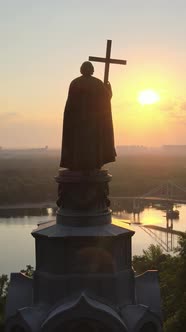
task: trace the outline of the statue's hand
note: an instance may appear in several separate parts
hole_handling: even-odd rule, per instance
[[[109,93],[111,99],[112,95],[112,88],[110,82],[107,82],[106,85],[105,85]]]

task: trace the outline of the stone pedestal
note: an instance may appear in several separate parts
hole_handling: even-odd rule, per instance
[[[108,197],[109,192],[109,188],[108,184],[111,180],[111,175],[105,170],[81,172],[72,172],[68,170],[60,170],[59,174],[56,178],[58,185],[58,195],[57,204],[59,208],[57,214],[57,218],[56,220],[58,224],[73,226],[79,225],[83,226],[98,225],[104,224],[111,223],[111,218],[110,201]]]
[[[6,331],[37,332],[61,331],[70,332],[86,331],[95,332],[161,332],[160,294],[156,271],[149,271],[141,276],[135,278],[131,263],[131,238],[135,232],[121,221],[112,219],[110,207],[108,184],[111,178],[107,171],[96,171],[85,173],[60,170],[56,180],[58,184],[58,198],[57,203],[59,207],[55,221],[42,224],[31,234],[35,237],[36,249],[36,268],[33,279],[28,278],[20,274],[12,274],[7,301],[7,318]]]

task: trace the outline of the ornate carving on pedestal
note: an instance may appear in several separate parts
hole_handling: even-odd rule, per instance
[[[122,320],[118,313],[114,309],[107,305],[103,305],[102,303],[90,298],[89,296],[84,293],[81,293],[78,298],[73,298],[68,304],[64,303],[58,306],[47,318],[44,322],[42,328],[42,332],[46,332],[53,331],[58,332],[58,331],[81,332],[89,331],[90,332],[126,332],[127,328],[125,324]]]
[[[88,210],[92,209],[101,210],[106,210],[110,205],[110,201],[108,197],[109,193],[109,188],[108,183],[111,179],[111,175],[109,175],[107,170],[99,170],[83,172],[78,172],[66,170],[60,170],[56,180],[58,183],[58,193],[57,206],[65,209],[80,210]]]
[[[58,195],[57,204],[59,208],[57,214],[57,222],[62,223],[66,223],[66,219],[68,219],[68,222],[83,223],[83,217],[86,217],[86,223],[88,224],[90,219],[96,216],[95,222],[99,220],[100,223],[111,222],[110,201],[108,197],[109,193],[109,186],[108,184],[111,180],[111,175],[109,175],[107,170],[96,170],[83,172],[79,171],[75,171],[65,170],[60,169],[59,174],[56,178],[56,182],[58,183]]]

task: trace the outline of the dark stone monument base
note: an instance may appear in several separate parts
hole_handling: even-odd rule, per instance
[[[109,175],[107,170],[98,170],[94,171],[78,172],[60,169],[58,177],[55,178],[58,184],[58,197],[57,204],[59,207],[57,214],[57,223],[72,225],[83,225],[88,226],[90,222],[90,224],[102,224],[111,222],[110,201],[108,197],[109,193],[109,188],[108,184],[112,177]]]
[[[157,274],[154,270],[135,278],[131,260],[131,239],[134,233],[126,223],[111,218],[110,202],[108,198],[109,191],[108,184],[111,178],[105,170],[89,172],[71,172],[67,170],[60,170],[59,175],[56,179],[59,185],[58,196],[58,204],[59,208],[57,212],[56,221],[40,224],[32,234],[35,239],[36,247],[36,269],[33,279],[27,278],[20,274],[12,274],[7,300],[7,317],[6,332],[57,332],[61,331],[70,332],[146,332],[161,332],[161,322],[160,295]],[[15,298],[19,299],[16,304]]]
[[[87,295],[94,298],[103,300],[104,298],[104,303],[110,304],[118,306],[122,306],[132,304],[135,302],[133,284],[134,286],[134,275],[133,271],[129,270],[125,270],[117,273],[92,273],[82,274],[60,275],[56,275],[45,272],[36,272],[34,276],[35,283],[34,285],[35,289],[34,300],[36,304],[44,302],[48,303],[52,305],[64,298],[73,297],[74,294],[80,294],[86,292]],[[47,287],[47,293],[45,292]],[[125,280],[125,283],[122,281]]]
[[[68,210],[62,208],[58,210],[56,218],[56,222],[59,224],[68,225],[81,226],[86,224],[86,226],[91,226],[103,224],[107,224],[111,223],[111,212],[108,208],[105,212],[103,210],[101,214],[94,210],[90,210],[86,212],[83,213],[83,212]]]

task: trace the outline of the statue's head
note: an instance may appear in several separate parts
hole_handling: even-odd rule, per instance
[[[87,61],[83,63],[80,68],[80,71],[83,76],[89,76],[93,75],[94,71],[94,68],[91,62]]]

